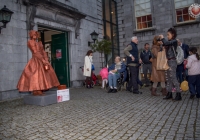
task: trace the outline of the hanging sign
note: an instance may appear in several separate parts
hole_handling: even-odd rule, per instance
[[[57,49],[56,52],[56,59],[61,59],[62,57],[62,50],[61,49]]]

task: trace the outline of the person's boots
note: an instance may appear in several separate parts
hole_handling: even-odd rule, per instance
[[[153,88],[152,86],[151,95],[154,96],[158,96],[156,93],[156,88]]]
[[[174,99],[175,101],[179,101],[182,100],[181,94],[182,93],[178,92],[177,91],[176,96]]]
[[[33,91],[32,94],[34,96],[38,96],[38,92],[37,91]]]
[[[166,88],[162,88],[162,90],[161,91],[163,96],[166,96],[167,95],[167,91]]]
[[[45,94],[40,90],[37,91],[37,92],[39,96],[44,96]]]
[[[168,92],[165,98],[163,98],[164,100],[171,99],[173,98],[172,93],[173,92]]]

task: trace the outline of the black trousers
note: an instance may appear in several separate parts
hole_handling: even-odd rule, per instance
[[[127,90],[131,90],[133,87],[133,92],[138,92],[138,86],[137,79],[138,81],[138,76],[139,72],[138,74],[139,68],[138,66],[129,66],[129,70],[130,76],[128,85]]]

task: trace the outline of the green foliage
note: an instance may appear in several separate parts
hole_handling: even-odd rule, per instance
[[[91,48],[94,52],[98,52],[102,54],[103,53],[105,55],[109,55],[111,52],[112,51],[111,48],[112,43],[110,41],[103,39],[105,40],[99,41],[97,40],[95,43],[90,46]]]

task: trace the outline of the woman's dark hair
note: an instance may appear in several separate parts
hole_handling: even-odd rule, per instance
[[[168,33],[169,31],[172,35],[172,39],[175,39],[177,36],[177,32],[175,28],[170,28],[169,30],[168,28]]]
[[[91,50],[89,50],[86,55],[87,56],[88,56],[92,53],[94,52]]]
[[[193,53],[191,54],[196,54],[197,59],[199,60],[200,58],[199,59],[199,54],[197,52],[197,48],[195,47],[190,47],[189,50],[189,52]]]

